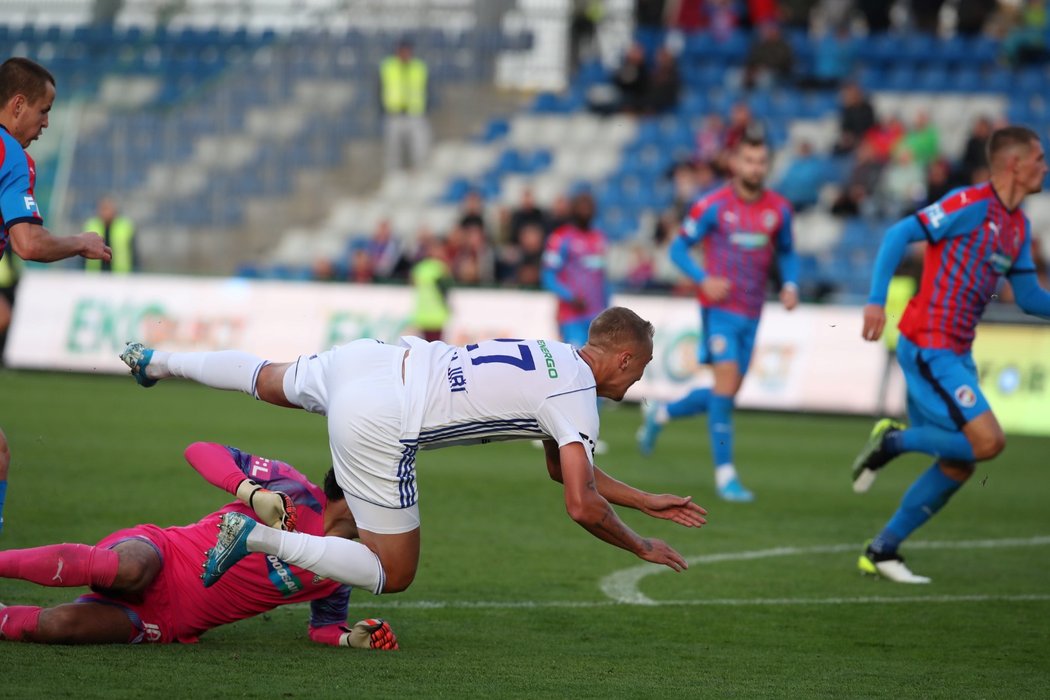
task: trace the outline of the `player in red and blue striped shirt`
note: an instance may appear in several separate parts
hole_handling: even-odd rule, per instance
[[[59,238],[51,235],[44,226],[33,192],[36,177],[35,164],[25,150],[47,128],[49,115],[56,93],[54,77],[44,68],[29,59],[15,57],[0,64],[0,258],[9,245],[22,259],[44,262],[51,262],[78,255],[88,258],[110,260],[111,250],[96,233],[83,233],[76,236]],[[0,429],[0,531],[3,526],[3,507],[5,501],[10,455],[6,437]]]
[[[637,437],[642,454],[651,453],[662,426],[669,420],[707,412],[717,491],[724,500],[746,502],[753,500],[753,494],[741,484],[733,464],[733,433],[732,414],[734,401],[749,366],[773,260],[777,261],[782,282],[780,300],[789,311],[798,304],[797,270],[798,264],[792,241],[792,210],[786,199],[764,186],[770,163],[769,150],[763,139],[749,136],[735,146],[731,161],[732,181],[694,203],[670,252],[675,264],[698,285],[701,316],[700,363],[713,365],[714,387],[694,390],[674,403],[651,402],[646,408],[645,419]],[[700,245],[704,258],[703,268],[690,254],[690,248]]]
[[[996,130],[989,142],[990,182],[949,192],[945,197],[888,229],[878,255],[868,304],[864,310],[863,338],[878,341],[885,324],[885,304],[889,281],[910,242],[927,241],[921,287],[902,315],[897,355],[907,382],[910,428],[889,419],[879,421],[853,467],[854,491],[867,492],[880,468],[902,452],[923,452],[938,460],[912,484],[894,516],[868,546],[858,563],[862,571],[905,583],[928,583],[931,579],[911,573],[897,551],[902,542],[937,512],[975,471],[975,462],[993,458],[1004,449],[1005,436],[978,384],[978,373],[970,351],[979,319],[1004,275],[1009,279],[1019,306],[1030,315],[1050,316],[1050,294],[1038,284],[1031,248],[1031,224],[1019,208],[1025,196],[1039,192],[1048,170],[1043,149],[1036,132],[1017,126]]]

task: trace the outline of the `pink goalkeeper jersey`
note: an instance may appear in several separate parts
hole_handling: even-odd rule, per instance
[[[213,587],[205,588],[200,578],[206,551],[215,545],[218,523],[224,513],[233,511],[256,517],[252,509],[237,501],[189,526],[164,528],[163,532],[168,542],[164,567],[172,592],[173,603],[177,603],[176,616],[182,641],[195,641],[195,637],[212,628],[254,616],[284,604],[312,601],[311,625],[345,624],[350,587],[326,579],[319,579],[311,572],[285,563],[273,555],[252,553],[234,566]],[[324,536],[323,511],[326,500],[322,490],[288,464],[258,457],[226,447],[242,472],[266,488],[286,492],[296,504],[298,513],[297,531],[313,535]]]

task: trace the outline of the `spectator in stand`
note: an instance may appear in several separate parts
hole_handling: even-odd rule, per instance
[[[402,148],[407,145],[408,157],[404,165],[409,169],[420,167],[429,151],[430,137],[430,126],[427,119],[428,99],[428,69],[426,63],[414,56],[412,42],[403,40],[398,43],[395,54],[385,58],[380,67],[380,101],[384,117],[384,135],[387,171],[392,172],[402,168]]]
[[[840,155],[853,152],[864,136],[876,123],[874,108],[857,83],[848,83],[843,87],[840,97],[839,136],[834,151],[836,155]]]
[[[820,190],[827,180],[828,171],[824,159],[815,154],[812,144],[807,141],[801,141],[790,163],[783,173],[780,182],[773,188],[789,201],[796,212],[803,211],[815,205],[818,201]]]
[[[582,63],[589,58],[598,54],[597,45],[597,30],[604,14],[603,2],[599,0],[573,0],[569,36],[570,40],[569,47],[570,69],[574,74]]]
[[[348,270],[347,281],[354,283],[369,284],[375,281],[374,271],[372,265],[372,258],[369,251],[367,243],[358,242],[351,248]]]
[[[546,233],[548,226],[548,214],[536,203],[534,192],[531,187],[526,187],[522,192],[521,199],[517,207],[510,212],[507,230],[507,240],[513,246],[520,246],[521,230],[527,226],[537,226]]]
[[[541,285],[542,261],[546,237],[546,231],[541,225],[534,223],[524,225],[519,234],[518,259],[514,271],[513,283],[515,287],[525,289],[539,289]]]
[[[562,193],[557,195],[551,204],[547,227],[546,231],[548,235],[559,228],[569,223],[572,217],[570,200],[566,194]]]
[[[1011,25],[1003,41],[1003,51],[1008,62],[1013,66],[1032,65],[1043,61],[1047,58],[1046,39],[1048,20],[1045,0],[1024,0],[1021,7],[1012,11]]]
[[[936,35],[939,28],[941,10],[946,0],[910,0],[910,7],[911,13],[918,31]]]
[[[620,65],[613,75],[612,81],[618,91],[618,102],[621,111],[636,114],[643,112],[648,92],[648,70],[643,46],[637,42],[633,42],[629,47]]]
[[[667,47],[661,47],[656,53],[653,67],[648,77],[647,95],[644,112],[651,114],[659,114],[672,111],[677,107],[681,88],[681,80],[676,57]]]
[[[854,39],[848,25],[844,24],[833,31],[825,32],[816,42],[814,49],[814,62],[812,74],[803,82],[802,86],[820,89],[837,88],[848,78],[852,71],[856,53]]]
[[[388,219],[381,219],[367,244],[366,249],[369,256],[371,273],[374,278],[381,281],[389,281],[397,276],[404,266],[400,241],[393,234],[391,224]]]
[[[477,219],[472,218],[465,221],[460,227],[463,233],[464,244],[457,258],[452,261],[452,270],[456,282],[466,285],[490,285],[494,283],[496,278],[496,256],[485,230]]]
[[[832,206],[831,213],[837,216],[849,217],[858,216],[864,211],[869,210],[868,201],[871,195],[877,190],[883,169],[883,165],[875,156],[873,148],[870,143],[862,142],[856,150],[852,167],[844,188]]]
[[[948,160],[942,157],[936,159],[927,166],[926,198],[923,205],[933,204],[943,198],[950,190],[954,189],[950,164]]]
[[[970,184],[973,180],[973,174],[976,170],[987,167],[987,144],[993,130],[993,124],[989,118],[982,116],[976,120],[965,145],[959,168],[958,178],[961,183]]]
[[[634,0],[634,24],[636,28],[636,37],[643,45],[656,47],[663,43],[666,32],[667,22],[666,18],[667,8],[667,0]]]
[[[788,84],[792,79],[795,63],[794,52],[790,44],[782,34],[778,25],[773,22],[767,22],[759,27],[757,35],[750,48],[744,69],[743,84],[745,88],[750,89],[757,86],[764,87]]]
[[[645,291],[653,286],[655,274],[655,264],[651,247],[635,241],[630,248],[631,258],[623,280],[623,287],[630,291]]]
[[[975,36],[981,34],[989,20],[999,6],[997,0],[959,0],[957,7],[957,17],[956,30],[960,35],[969,36]]]
[[[887,32],[891,25],[891,19],[890,14],[893,3],[888,0],[857,0],[857,7],[865,19],[869,34],[877,34]]]
[[[421,248],[422,259],[413,265],[410,274],[415,296],[412,323],[426,341],[431,342],[442,339],[444,327],[450,315],[448,303],[448,293],[452,283],[451,273],[448,267],[447,250],[443,241],[431,236]]]
[[[758,27],[767,23],[776,22],[781,20],[781,12],[778,0],[747,0],[747,9],[748,21],[752,27]]]
[[[813,15],[826,27],[835,27],[847,25],[852,22],[854,13],[854,0],[820,0],[814,9]]]
[[[468,191],[461,203],[459,225],[466,232],[468,228],[475,225],[481,228],[486,235],[488,234],[488,228],[485,217],[485,203],[480,191],[473,189]]]
[[[894,116],[887,120],[879,122],[865,133],[863,140],[872,146],[875,156],[881,163],[888,163],[892,157],[905,133],[903,122],[899,118]]]
[[[709,20],[706,5],[706,0],[696,0],[684,2],[673,0],[669,5],[670,25],[683,32],[692,33],[709,29]]]
[[[929,114],[924,110],[916,113],[914,125],[901,139],[897,147],[908,150],[920,167],[925,168],[939,156],[939,133],[930,120]]]
[[[723,154],[726,138],[726,125],[720,114],[712,113],[704,118],[696,135],[696,148],[695,159],[699,162],[713,163],[718,161]]]
[[[706,0],[705,6],[706,24],[716,41],[723,42],[730,38],[736,30],[739,20],[733,0]],[[680,4],[684,6],[692,4],[687,1]]]
[[[919,208],[926,200],[926,173],[921,165],[907,149],[900,149],[885,169],[880,183],[877,214],[890,219],[897,219]]]
[[[736,103],[731,107],[728,125],[724,132],[724,137],[722,147],[723,152],[732,150],[743,138],[753,123],[752,113],[749,106],[746,102],[741,101]]]

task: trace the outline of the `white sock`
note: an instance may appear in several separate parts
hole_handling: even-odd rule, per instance
[[[385,574],[378,556],[362,543],[338,537],[322,537],[294,532],[288,532],[257,524],[247,537],[246,545],[249,551],[275,555],[284,562],[301,567],[321,576],[355,587],[369,590],[379,596],[385,583]]]
[[[147,368],[147,374],[152,378],[161,378],[153,376],[154,363],[158,363],[157,372],[166,372],[168,376],[182,377],[213,388],[239,391],[255,396],[255,383],[259,369],[267,363],[263,359],[248,353],[235,350],[207,352],[180,352],[166,353],[158,360],[156,350]]]
[[[661,402],[657,407],[655,411],[654,418],[655,422],[659,425],[664,425],[670,421],[670,417],[666,403]]]
[[[733,464],[724,464],[716,467],[715,472],[716,485],[719,489],[723,489],[730,482],[737,477],[737,473]]]

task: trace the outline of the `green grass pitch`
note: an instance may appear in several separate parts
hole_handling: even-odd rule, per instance
[[[591,537],[566,517],[559,487],[547,478],[540,451],[523,442],[422,453],[418,473],[424,529],[422,561],[417,579],[408,593],[380,598],[355,591],[351,615],[387,617],[400,637],[401,653],[372,653],[316,646],[306,639],[307,608],[287,608],[208,633],[197,646],[55,647],[0,643],[0,697],[351,697],[622,698],[635,697],[1002,697],[1047,697],[1050,677],[1050,513],[1047,507],[1047,439],[1012,437],[1005,453],[979,473],[906,549],[912,568],[935,579],[932,586],[904,587],[863,578],[854,569],[861,543],[880,528],[927,459],[909,458],[893,464],[865,497],[851,493],[847,467],[870,427],[869,419],[744,413],[737,418],[737,460],[744,482],[758,494],[752,505],[724,504],[714,499],[705,425],[700,419],[669,426],[653,458],[643,460],[633,447],[638,407],[625,405],[603,413],[603,432],[612,452],[599,460],[609,472],[642,488],[691,494],[711,511],[707,528],[688,530],[628,511],[624,516],[641,534],[665,538],[695,564],[683,574],[657,572],[630,583],[624,573],[642,562]],[[93,542],[115,529],[146,521],[166,525],[191,522],[228,500],[183,463],[180,451],[195,439],[220,441],[292,462],[316,480],[328,466],[324,419],[253,402],[246,397],[170,381],[146,392],[126,378],[0,372],[0,420],[15,454],[0,548],[20,548],[62,541]],[[0,602],[49,605],[72,599],[78,592],[0,579]],[[613,604],[602,582],[626,595],[641,595],[657,604]],[[976,540],[1009,542],[953,549],[946,544]]]

